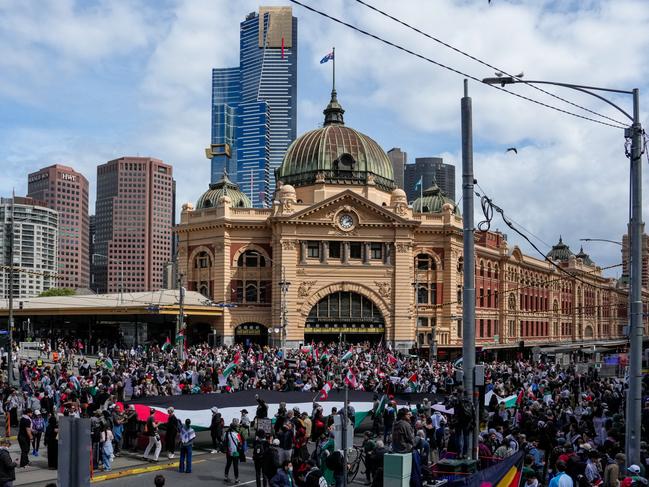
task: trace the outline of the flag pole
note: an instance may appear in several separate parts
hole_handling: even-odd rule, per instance
[[[332,48],[333,58],[333,76],[332,91],[335,91],[335,59],[335,47]]]

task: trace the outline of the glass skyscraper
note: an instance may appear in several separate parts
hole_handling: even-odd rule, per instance
[[[253,12],[240,24],[240,67],[213,69],[212,94],[211,181],[217,183],[225,169],[256,206],[270,206],[275,186],[274,171],[281,163],[288,146],[296,138],[297,120],[297,22],[290,7],[261,7],[259,13]]]

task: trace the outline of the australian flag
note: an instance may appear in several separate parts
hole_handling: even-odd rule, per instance
[[[320,64],[323,64],[329,61],[334,59],[334,52],[332,51],[326,55],[320,60]]]

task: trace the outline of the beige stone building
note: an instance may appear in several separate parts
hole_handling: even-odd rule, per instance
[[[195,206],[185,203],[176,232],[179,238],[179,270],[188,289],[198,291],[225,309],[213,332],[225,342],[248,340],[295,345],[313,340],[337,340],[341,332],[351,341],[389,342],[399,348],[434,347],[441,358],[461,348],[463,259],[462,254],[462,217],[452,201],[433,184],[409,207],[404,191],[395,187],[391,162],[381,147],[371,138],[343,124],[343,111],[334,94],[326,109],[324,127],[303,134],[289,148],[276,175],[278,184],[273,208],[251,208],[249,199],[225,176],[202,195]],[[476,233],[476,338],[483,348],[513,348],[555,343],[607,340],[621,335],[626,312],[625,295],[583,252],[575,256],[561,240],[548,255],[573,275],[562,273],[547,261],[522,254],[519,248],[509,246],[501,233]]]

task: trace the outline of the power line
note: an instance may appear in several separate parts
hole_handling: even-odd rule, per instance
[[[568,104],[621,125],[625,123],[568,100],[564,98],[528,82],[521,77],[511,74],[504,70],[478,58],[460,49],[455,47],[450,44],[423,31],[399,19],[376,7],[369,4],[362,0],[355,1],[378,13],[428,38],[466,57],[505,75],[513,78],[531,87],[536,90]]]
[[[333,21],[397,49],[442,68],[477,82],[483,85],[482,80],[457,69],[434,60],[367,31],[349,23],[332,16],[305,4],[297,0],[289,0],[295,4],[301,6],[309,10]],[[518,93],[507,90],[499,86],[489,84],[490,87],[504,92],[516,97],[550,109],[555,111],[593,122],[603,125],[619,129],[625,129],[628,127],[621,125],[616,125],[582,115],[539,101]]]

